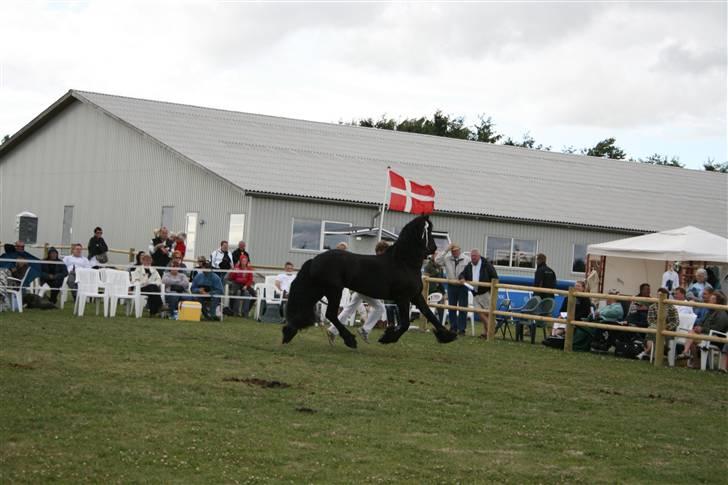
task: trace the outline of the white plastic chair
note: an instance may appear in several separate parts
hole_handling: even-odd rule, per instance
[[[136,318],[140,318],[142,310],[140,290],[139,285],[131,282],[131,274],[125,271],[110,270],[106,270],[106,282],[104,294],[104,317],[115,316],[119,300],[127,302],[126,313],[128,317],[131,309],[133,307]]]
[[[471,336],[475,337],[475,311],[469,311],[467,314],[467,320],[469,320],[471,325]],[[473,307],[474,301],[474,296],[472,292],[468,291],[468,302],[467,307]]]
[[[721,348],[722,350],[722,345],[714,342],[704,341],[700,344],[701,370],[705,371],[708,368],[712,369],[714,366],[714,361],[716,354],[720,359]],[[710,329],[709,336],[728,338],[728,333],[725,333]]]
[[[275,284],[276,276],[272,275],[265,276],[265,282],[256,284],[255,286],[257,293],[255,319],[259,320],[262,306],[261,302],[264,301],[268,304],[280,304],[282,301],[282,294],[275,295],[278,293]]]
[[[11,306],[11,311],[23,312],[23,288],[30,273],[30,269],[29,267],[21,281],[17,278],[9,277],[7,278],[9,282],[13,281],[18,283],[18,289],[7,288],[6,291],[10,298]]]
[[[696,314],[679,314],[679,325],[675,332],[684,333],[688,333],[693,327],[696,318]],[[668,349],[668,364],[671,368],[675,366],[676,356],[676,348],[678,344],[685,345],[688,339],[676,337],[669,340]]]
[[[104,301],[104,294],[102,290],[102,283],[100,277],[100,271],[86,268],[76,268],[76,275],[77,291],[75,307],[75,312],[77,316],[83,316],[87,299],[92,299],[96,300],[96,316],[99,312],[99,301]]]
[[[60,301],[60,308],[63,309],[68,298],[68,295],[71,290],[68,285],[68,277],[67,275],[64,279],[62,284],[60,288],[60,293],[59,297]]]

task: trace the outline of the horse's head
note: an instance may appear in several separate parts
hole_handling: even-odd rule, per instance
[[[423,215],[417,217],[404,226],[398,238],[397,243],[402,246],[406,246],[409,251],[415,252],[424,259],[427,256],[435,252],[437,247],[432,236],[432,224],[427,215]]]

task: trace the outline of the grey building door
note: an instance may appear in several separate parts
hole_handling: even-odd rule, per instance
[[[72,237],[72,230],[73,214],[74,206],[64,206],[63,217],[62,231],[61,242],[62,245],[70,245]]]
[[[171,226],[173,226],[174,218],[174,206],[163,206],[162,209],[161,222],[161,226],[166,227],[171,231],[175,229]]]

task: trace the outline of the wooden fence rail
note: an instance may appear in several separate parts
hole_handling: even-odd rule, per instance
[[[667,305],[674,305],[723,310],[728,311],[728,305],[724,305],[667,299],[664,294],[659,294],[659,298],[597,293],[578,292],[572,287],[569,291],[519,285],[501,284],[495,278],[490,283],[468,281],[467,283],[475,287],[488,287],[490,291],[490,310],[485,311],[488,315],[488,341],[495,341],[495,324],[496,316],[503,316],[524,320],[541,321],[549,323],[561,323],[567,325],[563,350],[569,353],[572,349],[574,329],[580,327],[655,335],[655,349],[664,349],[665,337],[677,337],[700,341],[728,344],[728,338],[724,338],[700,334],[684,333],[666,330]],[[592,299],[611,299],[622,301],[657,304],[657,320],[655,328],[648,328],[575,320],[576,297],[584,297]],[[509,289],[558,295],[567,295],[567,318],[557,318],[497,310],[497,296],[500,289]],[[459,280],[423,276],[423,293],[427,295],[430,282],[437,283],[462,284]],[[454,305],[429,303],[430,308],[471,312],[484,312],[472,307],[462,307]],[[658,367],[662,366],[665,352],[655,351],[654,365]]]

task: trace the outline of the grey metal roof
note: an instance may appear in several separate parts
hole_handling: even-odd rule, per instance
[[[728,176],[723,174],[610,160],[423,135],[291,119],[72,90],[68,93],[81,101],[89,102],[159,141],[168,147],[246,191],[376,204],[382,201],[387,166],[413,180],[433,185],[436,191],[436,210],[447,212],[641,231],[656,231],[691,224],[722,235],[728,235]]]

